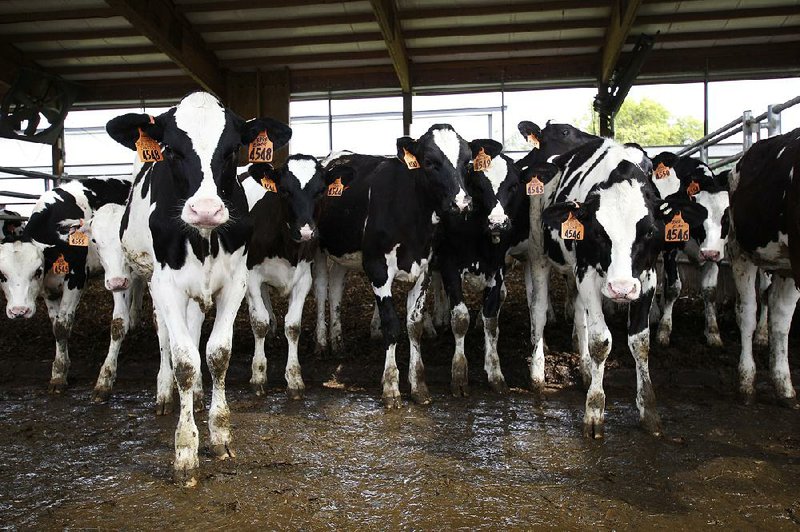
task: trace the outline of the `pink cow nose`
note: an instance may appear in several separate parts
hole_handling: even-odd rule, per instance
[[[30,308],[26,306],[13,306],[8,311],[9,318],[14,319],[22,318],[26,316],[30,312]]]
[[[211,227],[216,227],[222,223],[224,216],[224,205],[219,199],[201,199],[193,201],[189,206],[192,217],[190,224]]]
[[[718,262],[720,259],[720,252],[715,250],[701,250],[701,254],[704,259],[709,260],[713,262]]]
[[[129,279],[125,277],[112,277],[114,278],[107,279],[105,283],[108,290],[113,291],[119,291],[127,289],[129,284]]]
[[[624,299],[633,300],[638,297],[638,291],[636,283],[632,280],[626,280],[615,280],[608,283],[608,290],[613,299]]]

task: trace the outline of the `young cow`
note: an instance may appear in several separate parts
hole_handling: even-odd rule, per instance
[[[748,404],[754,400],[755,365],[752,350],[753,333],[756,327],[756,300],[755,283],[759,267],[772,275],[768,298],[769,313],[770,374],[780,403],[794,409],[798,408],[796,393],[792,384],[788,358],[788,335],[797,302],[800,297],[800,239],[800,165],[800,127],[790,132],[757,142],[748,150],[737,164],[730,178],[731,202],[731,232],[729,239],[732,267],[738,295],[737,315],[741,336],[741,352],[739,364],[739,391]]]
[[[605,362],[611,347],[611,336],[603,318],[602,297],[629,304],[628,345],[637,365],[637,403],[643,428],[654,434],[660,433],[660,420],[655,408],[655,398],[648,370],[649,335],[649,313],[656,285],[655,264],[665,239],[665,224],[679,208],[685,221],[696,227],[703,208],[678,196],[660,200],[650,179],[650,161],[639,147],[620,145],[611,140],[597,139],[556,158],[555,163],[561,170],[556,189],[546,199],[549,205],[542,213],[542,219],[548,230],[544,232],[544,247],[551,262],[561,271],[575,275],[578,293],[575,304],[575,321],[584,378],[589,383],[584,420],[584,434],[599,439],[603,434],[605,396],[602,384]]]
[[[254,227],[247,259],[248,272],[247,297],[252,329],[255,337],[255,351],[253,359],[251,384],[259,396],[265,393],[267,360],[264,349],[264,340],[269,329],[275,326],[268,288],[264,284],[278,289],[282,295],[288,295],[289,301],[284,327],[288,345],[288,354],[285,376],[287,383],[287,393],[291,399],[301,399],[305,389],[298,360],[298,345],[303,307],[312,283],[312,264],[317,247],[317,233],[315,219],[315,205],[325,190],[324,170],[314,157],[303,155],[292,155],[278,171],[267,164],[253,164],[248,172],[252,179],[244,179],[243,184],[247,195]]]
[[[226,402],[224,381],[231,353],[233,322],[246,291],[247,272],[246,257],[252,229],[244,191],[235,174],[240,147],[259,139],[249,150],[252,156],[268,155],[288,142],[292,132],[288,126],[268,118],[245,121],[226,108],[210,93],[196,92],[187,96],[176,106],[156,118],[145,114],[125,114],[107,123],[108,134],[126,147],[135,150],[137,139],[149,148],[143,155],[150,159],[137,175],[121,226],[121,239],[127,258],[139,275],[149,279],[162,347],[162,362],[158,380],[159,402],[171,402],[172,371],[180,396],[180,413],[175,436],[174,474],[177,482],[194,486],[198,460],[198,433],[193,414],[195,384],[200,382],[199,330],[205,314],[215,303],[216,313],[213,329],[206,347],[206,357],[212,380],[212,398],[208,421],[211,451],[219,460],[232,456],[229,409]],[[172,365],[165,360],[167,340]]]

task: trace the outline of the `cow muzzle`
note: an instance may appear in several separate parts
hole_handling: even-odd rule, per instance
[[[126,290],[129,286],[130,282],[129,278],[125,277],[113,277],[105,279],[105,283],[106,289],[110,291],[115,292]]]
[[[472,198],[461,191],[447,207],[446,211],[453,214],[466,214],[472,210]]]
[[[205,229],[213,229],[224,223],[228,220],[228,213],[223,202],[218,198],[204,198],[202,199],[189,199],[183,214],[183,220],[187,223],[195,227]]]
[[[636,300],[640,296],[641,288],[640,282],[637,280],[632,278],[630,279],[618,279],[608,282],[606,286],[607,295],[613,300],[617,302],[628,302]]]
[[[706,249],[702,249],[700,253],[703,259],[709,261],[715,262],[719,262],[722,258],[722,254],[718,250]]]
[[[13,306],[7,308],[7,316],[11,319],[17,319],[28,318],[32,317],[34,313],[34,308],[27,306]]]
[[[313,240],[317,236],[317,232],[316,227],[314,227],[309,224],[304,224],[298,231],[299,237],[296,242],[309,242]]]
[[[489,226],[489,232],[491,239],[494,244],[499,243],[501,238],[504,233],[508,232],[511,228],[511,224],[509,219],[506,217],[501,221],[496,221],[494,222],[490,220]]]

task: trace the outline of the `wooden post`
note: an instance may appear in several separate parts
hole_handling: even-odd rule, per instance
[[[260,72],[259,90],[260,116],[267,116],[285,123],[289,125],[289,108],[291,88],[289,68],[280,70]],[[280,166],[288,156],[289,150],[288,145],[274,153],[273,166]]]

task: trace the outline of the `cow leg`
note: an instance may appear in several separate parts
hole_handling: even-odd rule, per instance
[[[250,385],[257,396],[265,395],[267,378],[267,360],[265,352],[265,341],[270,325],[270,315],[264,303],[261,287],[264,281],[262,276],[255,270],[249,270],[247,280],[247,300],[251,327],[254,337],[254,353],[251,365],[251,374]]]
[[[128,304],[129,330],[134,330],[138,327],[141,320],[144,290],[145,288],[143,279],[133,274],[132,276],[130,289],[128,291]]]
[[[189,329],[195,345],[199,352],[200,339],[205,315],[200,306],[196,301],[189,299],[187,306],[187,316]],[[203,411],[205,407],[204,400],[202,378],[202,373],[199,369],[198,377],[194,382],[194,400],[193,405],[195,412]]]
[[[455,346],[451,368],[451,393],[457,397],[469,395],[468,378],[468,364],[465,355],[465,336],[469,328],[470,320],[469,312],[464,300],[461,274],[452,265],[443,263],[441,267],[441,277],[450,307],[451,319],[451,329],[455,342]]]
[[[443,282],[442,275],[438,270],[431,273],[431,285],[430,289],[432,293],[433,297],[432,319],[434,328],[439,329],[446,327],[448,320],[448,309],[450,308]]]
[[[423,269],[407,296],[406,310],[407,308],[406,323],[410,346],[409,372],[408,377],[411,388],[411,397],[418,404],[429,404],[432,400],[425,381],[424,365],[422,359],[421,341],[424,330],[424,307],[428,285],[430,280],[426,271]]]
[[[373,312],[372,317],[370,321],[370,335],[371,339],[380,339],[382,336],[381,327],[381,323],[379,310],[377,305],[373,305]]]
[[[637,391],[636,402],[640,415],[640,423],[645,430],[654,435],[661,435],[661,425],[659,416],[657,412],[655,395],[650,377],[648,360],[649,356],[650,336],[649,321],[650,309],[654,298],[657,281],[655,270],[644,271],[641,278],[641,295],[637,300],[629,304],[628,313],[628,346],[636,364],[637,374]]]
[[[768,317],[769,313],[768,296],[771,283],[771,278],[764,271],[759,269],[758,274],[758,299],[760,306],[757,325],[753,342],[755,347],[760,348],[765,348],[769,346],[769,330]]]
[[[391,290],[395,272],[387,269],[385,263],[369,268],[365,266],[371,281],[377,305],[380,315],[384,342],[385,356],[385,365],[382,380],[382,399],[386,409],[401,408],[401,396],[399,390],[399,371],[396,364],[396,357],[395,352],[400,333],[400,324],[393,300]],[[376,285],[375,279],[383,279],[382,285]],[[375,271],[370,274],[373,268]]]
[[[235,456],[231,448],[230,413],[225,394],[225,379],[230,360],[232,347],[233,327],[236,315],[247,290],[247,271],[237,271],[231,280],[215,297],[216,315],[212,331],[206,346],[206,359],[212,380],[212,396],[208,419],[210,438],[210,450],[215,457],[221,460]]]
[[[543,339],[544,328],[547,321],[548,291],[550,268],[546,261],[543,257],[531,257],[526,263],[531,270],[532,290],[531,304],[529,308],[531,332],[531,340],[533,348],[530,365],[530,371],[531,387],[534,393],[541,395],[544,390],[545,380],[544,337]]]
[[[506,296],[506,289],[502,271],[498,271],[493,280],[492,284],[484,290],[484,295],[482,317],[483,318],[485,351],[484,368],[487,374],[489,385],[497,394],[507,394],[509,390],[502,372],[497,347],[499,336],[499,328],[498,319],[499,313]]]
[[[581,376],[584,388],[588,391],[591,384],[592,376],[591,370],[592,360],[589,352],[588,333],[587,312],[581,299],[577,296],[573,305],[574,313],[573,324],[574,322],[574,339],[577,345],[577,350],[579,355]]]
[[[171,357],[169,332],[167,326],[159,312],[154,308],[153,316],[159,344],[160,356],[160,364],[157,379],[156,415],[167,415],[171,413],[173,409],[173,388],[175,385],[175,380],[173,372]]]
[[[65,285],[58,309],[58,313],[53,322],[53,331],[56,341],[56,353],[51,372],[51,378],[49,388],[50,393],[61,394],[67,385],[67,378],[70,362],[68,350],[68,345],[76,310],[82,294],[82,288],[71,289]]]
[[[288,307],[284,325],[285,333],[288,343],[288,356],[285,371],[285,378],[287,382],[287,394],[291,399],[298,400],[303,398],[305,389],[298,357],[298,343],[300,335],[302,314],[306,298],[311,287],[312,280],[311,265],[307,262],[301,261],[296,268],[295,277],[295,282],[290,294]]]
[[[328,295],[328,264],[326,254],[321,250],[317,250],[314,260],[313,267],[313,282],[315,299],[316,313],[315,344],[314,352],[318,355],[326,353],[328,349],[328,335],[326,317],[326,306]]]
[[[341,355],[344,350],[342,334],[341,313],[341,302],[343,294],[345,278],[348,270],[343,266],[337,263],[333,262],[329,271],[329,276],[328,289],[330,301],[330,344],[332,353],[336,355]]]
[[[770,370],[775,389],[779,402],[784,406],[794,409],[799,407],[796,397],[796,393],[792,384],[788,356],[788,336],[795,309],[800,295],[792,278],[774,275],[769,293],[770,321]]]
[[[578,293],[587,312],[588,342],[590,358],[590,368],[591,380],[587,393],[584,421],[584,436],[592,438],[602,438],[604,434],[604,417],[605,397],[603,382],[605,362],[611,349],[612,340],[610,332],[607,328],[602,310],[602,296],[597,288],[599,284],[596,273],[590,270],[586,272],[583,279],[578,286]]]
[[[717,284],[719,267],[717,263],[708,260],[702,267],[702,295],[703,299],[706,325],[705,330],[705,337],[708,345],[714,347],[722,347],[723,345],[721,338],[717,321],[716,306]]]
[[[677,257],[677,251],[673,250],[663,254],[664,266],[664,306],[657,334],[657,341],[660,346],[669,346],[672,327],[672,321],[673,307],[681,292],[682,284],[678,270]]]
[[[745,403],[750,404],[754,399],[754,390],[755,366],[752,349],[752,340],[756,322],[756,304],[755,283],[757,268],[752,262],[740,254],[734,254],[731,258],[732,269],[738,295],[736,308],[737,314],[737,320],[740,331],[741,350],[738,368],[739,380],[739,391]]]
[[[92,402],[101,403],[107,401],[116,378],[118,355],[123,341],[129,329],[129,308],[126,299],[130,297],[130,290],[123,292],[113,292],[114,306],[110,332],[111,338],[108,352],[97,379],[92,395]]]

